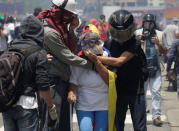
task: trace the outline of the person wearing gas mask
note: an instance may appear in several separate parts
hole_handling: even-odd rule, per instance
[[[102,79],[100,76],[96,71],[94,71],[87,69],[81,68],[83,67],[72,66],[72,73],[70,79],[70,86],[68,96],[68,101],[71,103],[76,102],[77,117],[80,130],[81,131],[93,130],[93,122],[95,119],[95,131],[106,131],[108,128],[108,78],[108,74],[103,72],[102,73]],[[97,33],[92,32],[88,32],[86,33],[80,37],[80,41],[82,48],[83,54],[80,56],[87,59],[87,52],[89,51],[97,55],[104,56],[108,56],[107,51],[106,53],[103,49],[103,43]],[[95,65],[98,65],[97,61]],[[106,68],[105,71],[107,70]],[[76,99],[73,98],[78,98]]]
[[[119,10],[114,12],[113,12],[108,21],[110,34],[112,39],[109,42],[109,49],[112,56],[113,57],[108,57],[98,56],[98,58],[103,64],[111,66],[116,68],[116,72],[117,76],[116,81],[117,98],[116,109],[116,118],[115,120],[117,131],[124,131],[126,114],[129,105],[132,119],[134,131],[147,131],[146,122],[145,104],[144,87],[144,78],[142,72],[142,56],[146,61],[145,56],[143,51],[137,43],[134,32],[135,28],[135,23],[133,15],[129,12],[125,10]]]
[[[143,29],[140,29],[136,30],[137,39],[140,41],[141,45],[142,48],[145,53],[147,61],[147,68],[149,72],[149,77],[147,81],[145,83],[145,87],[146,91],[148,86],[149,86],[152,96],[152,114],[153,124],[156,126],[161,126],[162,124],[161,117],[161,96],[160,91],[162,82],[161,77],[160,62],[161,64],[160,59],[159,57],[160,53],[164,53],[166,52],[166,48],[162,45],[162,32],[157,30],[156,27],[156,18],[154,15],[150,14],[146,14],[143,19],[142,28]]]
[[[67,96],[69,83],[68,83],[70,76],[70,65],[82,67],[88,69],[92,69],[94,65],[90,62],[84,59],[77,56],[73,53],[76,50],[77,46],[78,39],[74,33],[75,29],[79,26],[79,19],[76,13],[75,12],[74,13],[76,4],[75,0],[52,0],[53,5],[50,9],[42,11],[37,17],[43,21],[45,34],[44,43],[45,48],[48,52],[51,55],[48,55],[48,59],[51,60],[48,64],[49,68],[49,74],[54,85],[54,86],[51,90],[53,101],[55,103],[57,111],[58,117],[58,119],[55,125],[51,127],[48,127],[47,123],[49,123],[48,117],[48,113],[43,113],[45,111],[45,107],[42,107],[43,111],[42,112],[42,117],[47,116],[45,117],[47,118],[42,118],[41,130],[46,131],[48,130],[53,131],[70,131],[70,109],[69,104],[67,101]]]

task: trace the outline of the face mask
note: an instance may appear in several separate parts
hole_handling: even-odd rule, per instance
[[[102,45],[96,45],[92,48],[85,49],[83,50],[86,56],[86,52],[89,51],[94,54],[99,55],[103,55],[103,49]]]
[[[89,49],[89,51],[90,51],[95,54],[102,55],[103,53],[103,49],[101,45],[95,45],[94,47]]]
[[[143,34],[142,34],[144,38],[145,38],[149,37],[152,33],[154,28],[154,23],[152,22],[144,22],[143,29]]]

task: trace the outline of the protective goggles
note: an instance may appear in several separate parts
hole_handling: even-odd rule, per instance
[[[100,45],[101,44],[100,41],[92,40],[81,40],[80,42],[83,49],[87,49],[92,48],[96,45]]]

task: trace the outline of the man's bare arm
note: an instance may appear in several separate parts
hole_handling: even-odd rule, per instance
[[[126,51],[122,53],[120,57],[116,58],[112,57],[104,57],[98,56],[99,60],[104,64],[111,66],[120,67],[121,66],[134,57],[134,54],[127,51]]]

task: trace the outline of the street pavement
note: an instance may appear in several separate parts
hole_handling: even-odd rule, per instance
[[[150,113],[147,113],[147,130],[150,131],[179,131],[179,101],[177,97],[177,93],[171,90],[171,88],[168,88],[168,81],[166,81],[165,77],[165,73],[162,73],[163,77],[162,76],[163,83],[161,92],[162,98],[162,107],[161,105],[162,114],[161,118],[163,122],[163,126],[162,127],[158,127],[154,126],[152,122],[151,109],[151,94],[149,90],[147,92],[147,97],[148,109],[150,109]],[[131,118],[129,110],[127,113],[125,124],[125,131],[133,131],[132,121]],[[76,115],[74,112],[73,119],[73,131],[79,131],[78,125],[77,122]],[[0,116],[0,131],[4,131],[3,126],[1,114]]]
[[[147,100],[148,108],[146,109],[150,109],[150,113],[147,113],[147,131],[179,131],[179,101],[177,97],[177,93],[171,90],[173,89],[169,88],[168,87],[169,84],[165,77],[166,76],[166,72],[163,72],[162,75],[162,87],[161,91],[162,99],[161,107],[162,113],[161,120],[162,118],[163,123],[162,127],[157,127],[153,125],[151,111],[151,104],[152,100],[150,91],[148,89],[147,92]],[[125,131],[134,131],[133,129],[132,122],[130,114],[130,113],[128,110],[125,122]],[[79,131],[77,122],[76,118],[76,114],[74,114],[73,117],[73,131]]]

